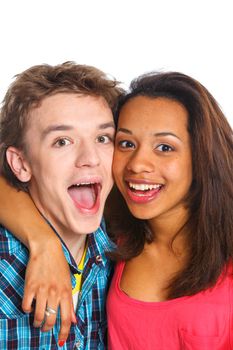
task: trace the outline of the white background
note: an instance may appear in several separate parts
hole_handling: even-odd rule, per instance
[[[191,75],[205,85],[217,100],[232,126],[233,124],[233,91],[232,87],[233,75],[233,12],[230,8],[232,1],[228,0],[169,0],[145,0],[141,1],[135,0],[55,0],[0,0],[0,100],[2,100],[8,86],[12,80],[13,76],[32,65],[44,63],[55,64],[69,60],[73,60],[78,63],[94,65],[117,78],[128,85],[131,79],[142,73],[152,70],[175,70]]]

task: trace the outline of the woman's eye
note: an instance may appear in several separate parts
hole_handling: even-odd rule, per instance
[[[61,147],[66,146],[72,143],[71,142],[70,140],[65,138],[60,138],[62,139],[58,139],[55,143],[54,145],[57,147]]]
[[[170,152],[174,149],[172,147],[166,144],[161,144],[155,148],[157,149],[155,150],[159,150],[161,152]]]
[[[113,138],[107,135],[102,135],[97,137],[97,142],[100,143],[105,143],[103,144],[109,143],[113,141]]]
[[[118,143],[119,147],[124,149],[131,148],[135,148],[135,146],[133,142],[126,140],[122,140],[124,141],[119,141]]]

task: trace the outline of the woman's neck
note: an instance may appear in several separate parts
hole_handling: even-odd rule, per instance
[[[186,246],[187,242],[187,229],[185,226],[188,220],[189,215],[187,210],[185,208],[184,210],[180,210],[174,213],[162,217],[154,218],[148,221],[149,226],[152,233],[157,246],[166,247],[170,249],[172,244],[173,249],[183,251]]]

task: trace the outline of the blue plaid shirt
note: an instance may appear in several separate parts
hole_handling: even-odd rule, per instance
[[[112,242],[108,239],[104,227],[100,228],[94,233],[88,235],[88,246],[83,273],[83,280],[82,289],[79,295],[79,300],[76,312],[77,320],[77,325],[72,325],[68,339],[63,347],[58,347],[58,336],[60,325],[60,315],[58,311],[57,322],[51,331],[47,332],[41,332],[39,328],[33,327],[33,322],[34,316],[33,312],[29,314],[23,312],[21,306],[24,289],[24,285],[25,271],[29,256],[28,251],[23,244],[8,231],[4,227],[0,226],[0,350],[53,350],[57,349],[66,350],[76,349],[80,350],[99,349],[105,349],[105,336],[106,326],[105,303],[109,282],[112,272],[112,264],[106,256],[104,252],[112,249]],[[79,272],[76,264],[70,253],[64,243],[62,242],[65,255],[70,267],[72,286],[75,287],[75,279],[73,275]],[[59,276],[59,271],[54,272]]]

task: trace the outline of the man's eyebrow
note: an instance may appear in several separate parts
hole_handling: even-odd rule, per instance
[[[54,125],[50,125],[46,128],[44,129],[42,133],[42,137],[46,137],[49,133],[59,131],[65,131],[74,130],[75,128],[75,127],[70,125],[64,124],[56,124]],[[115,129],[115,127],[114,122],[106,122],[108,123],[104,123],[97,126],[97,129],[101,129],[99,130],[105,129],[110,127]]]
[[[110,127],[115,129],[115,126],[114,122],[108,122],[106,123],[100,124],[98,128],[99,129],[105,129]]]
[[[153,136],[157,137],[164,136],[172,136],[180,140],[180,138],[175,134],[171,132],[168,131],[166,132],[167,131],[163,132],[154,133]],[[116,131],[119,132],[121,132],[131,135],[133,134],[132,131],[129,130],[124,128],[120,128]]]
[[[44,137],[48,135],[49,133],[59,131],[63,131],[72,130],[75,128],[72,126],[63,124],[60,124],[56,125],[50,125],[46,128],[43,130],[42,135]]]

